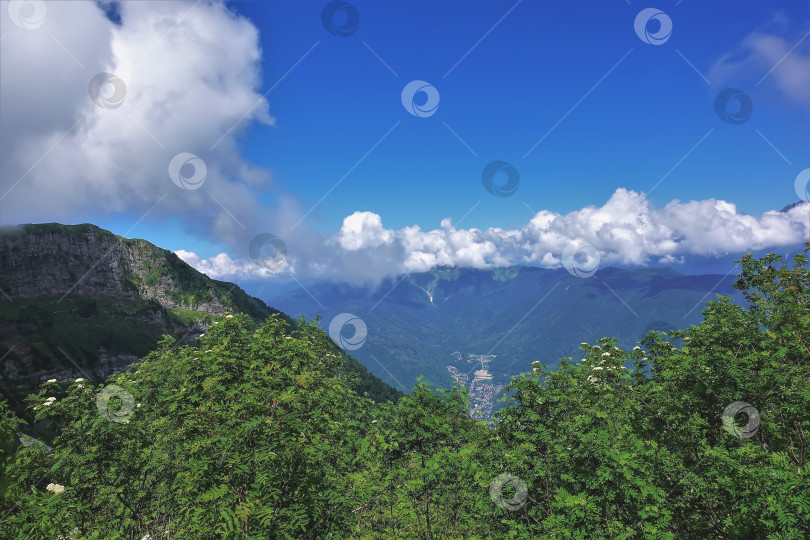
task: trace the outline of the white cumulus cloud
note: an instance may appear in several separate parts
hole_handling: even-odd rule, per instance
[[[174,253],[181,259],[199,271],[214,279],[225,279],[237,281],[244,279],[253,279],[268,278],[284,274],[290,274],[292,269],[286,261],[276,267],[271,268],[248,260],[231,258],[228,254],[224,253],[205,259],[199,257],[196,253],[183,250],[179,250]]]
[[[544,209],[518,229],[457,229],[449,219],[444,219],[438,229],[424,231],[416,225],[395,230],[385,228],[380,215],[370,212],[357,212],[345,218],[342,227],[330,237],[323,238],[318,246],[300,254],[290,249],[287,271],[301,275],[353,282],[374,282],[400,273],[426,271],[437,266],[456,266],[482,269],[515,265],[533,265],[548,268],[562,267],[562,254],[567,246],[593,246],[598,252],[601,265],[644,265],[652,262],[678,264],[693,255],[721,255],[784,245],[794,245],[810,240],[810,204],[798,205],[786,212],[770,211],[758,216],[739,213],[735,205],[726,201],[714,199],[687,202],[673,201],[661,208],[655,208],[644,194],[620,188],[601,207],[589,206],[563,215]],[[215,278],[267,277],[267,270],[234,260],[222,254],[210,259],[201,259],[192,253],[183,252],[180,257]]]
[[[382,225],[382,220],[380,216],[371,212],[356,212],[344,219],[343,224],[337,236],[337,240],[342,248],[348,251],[355,251],[364,247],[378,247],[384,244],[388,244],[393,240],[394,236],[392,232],[384,229]]]

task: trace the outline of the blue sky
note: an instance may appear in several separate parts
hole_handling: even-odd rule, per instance
[[[329,233],[353,210],[369,210],[381,214],[387,226],[436,226],[445,216],[459,220],[477,201],[484,201],[464,220],[467,226],[483,227],[516,225],[532,216],[524,205],[564,212],[605,201],[617,187],[648,191],[712,128],[716,130],[656,188],[652,197],[661,204],[673,199],[721,198],[735,202],[742,211],[758,213],[796,201],[791,179],[810,161],[808,110],[785,101],[771,80],[755,86],[765,71],[708,85],[675,50],[679,51],[705,75],[719,58],[733,51],[752,32],[780,17],[787,18],[783,34],[806,32],[810,6],[804,2],[686,2],[656,4],[673,18],[673,37],[663,46],[646,45],[633,32],[633,19],[643,4],[616,2],[473,2],[355,2],[360,19],[356,33],[343,39],[326,33],[319,20],[322,2],[236,2],[232,7],[255,22],[262,31],[264,88],[268,88],[316,42],[320,44],[269,94],[270,108],[278,123],[274,128],[259,127],[248,132],[243,147],[247,158],[273,171],[277,184],[297,195],[309,208],[390,128],[402,122],[311,215],[311,223]],[[496,159],[510,162],[519,170],[521,182],[515,197],[496,199],[483,190],[479,176],[485,164]],[[755,104],[751,120],[739,127],[722,123],[713,110],[714,95],[730,85],[744,90]],[[437,113],[429,118],[414,118],[399,104],[402,87],[412,79],[426,80],[438,88],[441,98]],[[523,155],[612,67],[631,49],[629,56],[524,160]],[[447,71],[512,7],[512,12],[446,76]],[[789,165],[755,132],[758,128],[794,165]],[[478,154],[477,158],[444,126],[444,122]],[[365,46],[371,47],[399,76],[394,76]]]
[[[541,211],[564,215],[592,206],[600,208],[621,188],[644,195],[644,204],[660,210],[670,203],[719,199],[736,205],[736,213],[758,216],[798,200],[793,179],[810,165],[810,95],[802,69],[810,64],[810,5],[805,1],[664,1],[653,4],[619,1],[350,2],[360,21],[349,36],[332,35],[321,22],[326,2],[286,1],[226,2],[226,8],[257,30],[255,81],[209,72],[200,82],[225,87],[248,84],[273,120],[262,122],[251,112],[227,138],[234,148],[225,164],[256,167],[267,175],[263,182],[248,182],[251,210],[220,204],[235,221],[250,211],[269,220],[256,226],[290,238],[290,251],[315,237],[353,253],[389,245],[388,235],[416,225],[423,231],[438,230],[447,217],[458,230],[521,229]],[[144,237],[168,249],[192,252],[204,259],[225,251],[231,259],[247,258],[235,233],[218,232],[223,215],[192,218],[176,210],[149,213],[129,235]],[[92,221],[123,235],[150,206],[118,204],[54,214],[55,221]],[[512,197],[495,197],[485,190],[480,177],[485,166],[496,159],[507,162],[519,172],[519,186]],[[414,79],[432,84],[440,98],[435,114],[421,118],[407,113],[401,102],[401,90]],[[652,5],[672,21],[672,32],[665,44],[646,44],[633,29],[637,13]],[[726,88],[740,89],[754,104],[750,118],[738,126],[724,122],[715,111],[715,97]],[[363,241],[348,249],[346,218],[356,212],[366,212],[355,224]],[[187,20],[209,7],[188,2],[178,13]],[[124,3],[121,8],[124,29],[141,15]],[[223,159],[198,143],[191,148],[205,160]],[[246,183],[226,167],[221,167],[224,183]],[[296,237],[289,225],[299,225],[314,236]],[[279,226],[271,217],[288,212],[296,215]],[[208,102],[199,113],[227,106],[221,102]],[[223,32],[217,39],[225,47],[236,37]],[[300,254],[299,273],[314,256]],[[152,131],[152,137],[165,143],[166,131]],[[659,25],[654,19],[644,28],[655,35]],[[217,124],[224,135],[233,115]],[[121,55],[111,65],[127,71]],[[497,257],[486,255],[484,264],[498,264]],[[541,262],[543,254],[535,251],[532,262]],[[670,253],[676,258],[689,250]]]

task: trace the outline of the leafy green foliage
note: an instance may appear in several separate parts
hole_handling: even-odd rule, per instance
[[[504,406],[490,424],[470,418],[468,394],[461,386],[439,391],[422,382],[398,401],[375,402],[357,392],[357,373],[313,320],[289,321],[277,314],[260,323],[243,314],[216,321],[197,346],[184,345],[168,336],[130,372],[112,376],[102,386],[79,380],[44,383],[26,402],[38,422],[49,422],[58,436],[1,454],[0,536],[11,538],[313,538],[522,538],[806,538],[810,533],[810,489],[807,434],[810,429],[810,275],[807,256],[795,256],[791,265],[772,255],[758,259],[745,256],[736,286],[750,303],[745,309],[722,297],[708,303],[701,324],[682,330],[649,333],[639,346],[623,350],[614,337],[581,344],[582,358],[564,358],[553,370],[537,362],[529,372],[512,379]],[[0,437],[6,450],[17,435],[19,421],[0,402]],[[744,402],[746,414],[727,413],[730,405]]]

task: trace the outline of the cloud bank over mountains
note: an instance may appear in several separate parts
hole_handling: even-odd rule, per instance
[[[291,273],[303,277],[339,277],[346,281],[371,282],[402,273],[426,271],[437,266],[456,266],[482,269],[515,265],[530,265],[554,269],[563,265],[563,253],[569,245],[579,250],[589,245],[597,250],[601,265],[644,265],[652,262],[671,264],[690,256],[717,256],[765,248],[799,244],[810,239],[810,204],[800,204],[786,211],[769,211],[760,216],[740,214],[733,203],[715,199],[685,202],[673,201],[661,208],[655,208],[644,194],[619,188],[602,207],[589,206],[564,215],[546,210],[541,211],[519,229],[490,228],[485,230],[456,228],[449,219],[444,219],[438,229],[423,231],[417,225],[396,230],[385,228],[381,216],[369,211],[358,211],[346,217],[340,229],[332,235],[321,239],[321,246],[298,253],[295,245],[289,245],[286,264],[273,271],[249,261],[232,259],[224,253],[209,259],[201,259],[191,252],[177,252],[189,264],[213,277],[227,279],[251,279]]]

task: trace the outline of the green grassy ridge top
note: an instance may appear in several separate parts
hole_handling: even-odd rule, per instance
[[[40,234],[57,233],[68,234],[75,237],[83,236],[89,231],[116,236],[111,232],[89,223],[85,223],[73,225],[67,225],[54,222],[49,223],[25,224],[7,226],[0,228],[0,237],[15,236],[20,236],[32,234]]]

